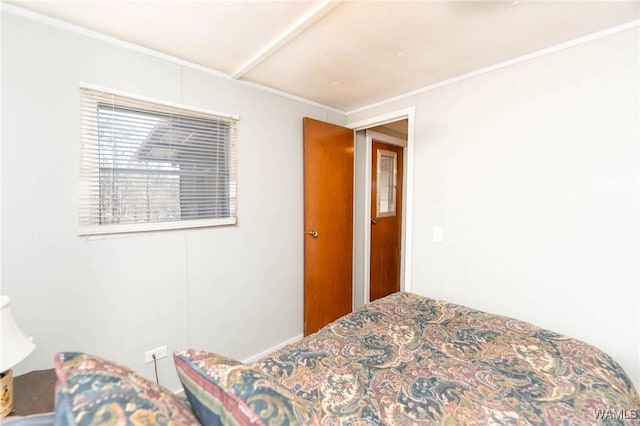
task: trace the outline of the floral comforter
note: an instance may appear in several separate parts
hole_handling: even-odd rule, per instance
[[[359,425],[372,424],[442,424],[459,425],[518,424],[548,425],[635,424],[634,416],[640,417],[640,398],[626,374],[611,357],[590,345],[518,320],[477,311],[461,306],[406,293],[397,293],[371,303],[325,327],[318,332],[280,350],[252,365],[277,378],[283,385],[314,404],[322,423]]]

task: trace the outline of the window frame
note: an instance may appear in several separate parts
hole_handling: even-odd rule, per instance
[[[240,118],[239,116],[181,104],[164,101],[82,82],[79,85],[79,105],[81,113],[80,125],[81,129],[80,144],[80,176],[78,213],[78,236],[103,236],[133,233],[213,227],[237,224],[237,167],[236,163],[238,138],[237,137],[237,124]],[[90,160],[85,161],[85,145],[90,138],[87,133],[94,129],[98,130],[99,109],[105,105],[100,101],[95,101],[95,105],[86,106],[82,96],[83,89],[120,98],[128,98],[135,102],[145,103],[180,111],[186,118],[190,112],[199,116],[203,115],[212,116],[218,119],[230,120],[233,124],[229,126],[231,133],[228,142],[229,168],[228,199],[231,211],[229,217],[135,223],[115,224],[86,223],[89,216],[100,215],[102,195],[91,195],[91,188],[99,187],[101,164],[92,164]],[[82,113],[88,108],[95,108],[95,114],[91,116]],[[113,105],[117,108],[131,108],[114,100]],[[157,114],[166,114],[166,111],[158,110]],[[152,113],[152,109],[147,110]]]
[[[397,153],[393,151],[381,149],[377,149],[377,157],[376,198],[376,217],[395,217],[397,210],[397,172],[398,164]],[[383,157],[392,159],[391,163],[393,170],[389,172],[389,178],[386,183],[390,184],[387,190],[387,194],[391,196],[391,199],[386,201],[392,201],[393,205],[393,210],[388,209],[384,211],[381,210],[381,206],[382,200],[380,196],[381,195],[382,181],[382,169],[381,165]]]

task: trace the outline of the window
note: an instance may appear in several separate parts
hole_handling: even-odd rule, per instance
[[[395,216],[396,212],[396,206],[397,166],[397,155],[395,152],[379,149],[377,152],[377,207],[376,217]]]
[[[218,114],[146,100],[84,86],[81,89],[81,117],[82,139],[80,216],[80,235],[87,235],[223,225],[236,223],[236,199],[235,154],[238,117]]]

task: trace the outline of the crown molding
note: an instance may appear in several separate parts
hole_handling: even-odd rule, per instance
[[[621,32],[640,27],[640,19],[603,30],[584,36],[524,55],[496,64],[429,85],[403,94],[345,112],[347,116],[390,103],[407,98],[465,80],[537,58],[543,56],[586,43],[592,41],[607,37]]]
[[[267,92],[299,102],[341,114],[346,115],[342,110],[277,89],[273,88],[257,83],[245,80],[235,79],[230,75],[206,66],[201,65],[167,54],[145,47],[77,25],[73,24],[19,7],[2,2],[0,5],[2,13],[7,13],[25,18],[94,39],[131,50],[181,66],[199,71],[220,78]]]

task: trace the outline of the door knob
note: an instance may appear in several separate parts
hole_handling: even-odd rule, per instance
[[[318,234],[319,235],[317,231],[306,231],[305,234],[309,234],[310,235],[314,238],[318,238]]]
[[[374,225],[377,223],[377,220],[372,218],[371,220],[371,224]]]

